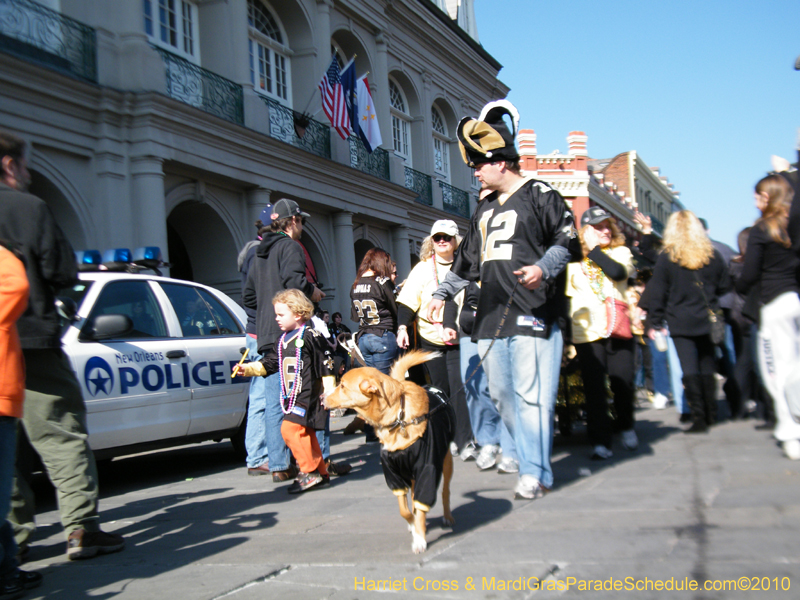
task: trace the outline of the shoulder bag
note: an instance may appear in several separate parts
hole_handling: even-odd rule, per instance
[[[712,308],[705,294],[703,282],[699,278],[696,269],[693,273],[697,284],[703,297],[707,312],[710,326],[710,337],[714,345],[719,345],[723,343],[725,339],[725,322],[722,310],[718,308],[716,310]]]

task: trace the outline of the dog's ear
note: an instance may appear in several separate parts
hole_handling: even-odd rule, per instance
[[[366,378],[363,378],[359,385],[359,391],[366,396],[371,397],[375,396],[378,392],[378,388],[374,382]]]

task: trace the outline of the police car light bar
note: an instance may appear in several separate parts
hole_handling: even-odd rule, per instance
[[[84,251],[76,251],[75,256],[79,271],[91,271],[98,270],[101,263],[101,253],[97,250],[86,250]]]
[[[170,265],[162,260],[161,248],[154,246],[136,248],[133,252],[126,248],[108,249],[101,255],[98,250],[88,250],[75,252],[75,257],[80,271],[110,271],[135,273],[146,269],[161,275],[158,267],[169,267]]]

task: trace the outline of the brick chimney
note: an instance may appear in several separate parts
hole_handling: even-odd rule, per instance
[[[587,149],[587,137],[585,133],[581,131],[571,131],[568,135],[567,139],[568,143],[568,154],[575,156],[588,156]]]
[[[536,135],[533,129],[522,129],[518,131],[517,142],[521,158],[520,165],[522,170],[528,172],[538,171],[536,140]]]

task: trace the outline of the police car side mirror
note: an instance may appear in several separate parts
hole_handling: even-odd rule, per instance
[[[77,313],[78,309],[77,305],[73,299],[66,297],[57,297],[55,301],[55,307],[59,317],[65,321],[70,323],[77,320]]]
[[[86,322],[82,328],[79,336],[79,340],[84,341],[97,341],[120,338],[131,332],[134,328],[133,322],[129,316],[120,314],[109,314],[107,315],[99,315],[93,319]]]

